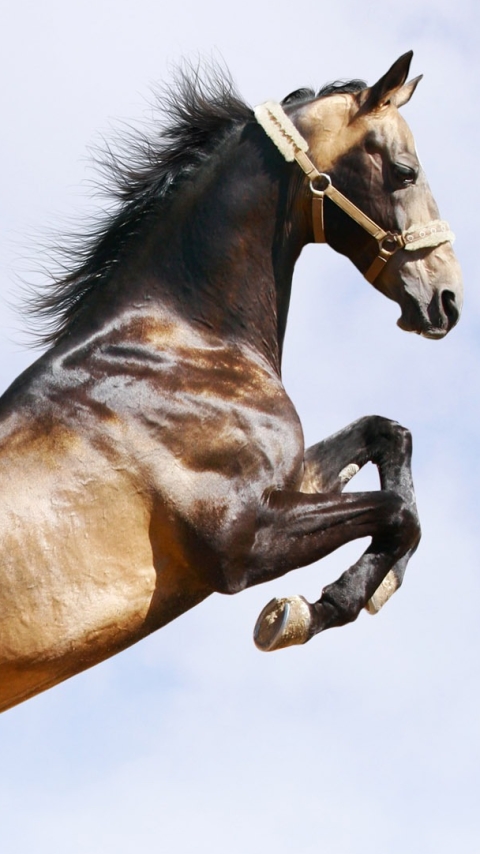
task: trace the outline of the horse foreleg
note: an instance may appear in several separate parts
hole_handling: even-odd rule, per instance
[[[401,583],[409,559],[417,547],[420,537],[420,529],[411,474],[411,438],[409,432],[396,423],[376,416],[361,419],[340,432],[308,449],[305,455],[304,474],[300,489],[308,502],[306,493],[324,495],[327,524],[324,540],[324,554],[357,537],[372,536],[372,543],[360,560],[335,582],[325,588],[320,599],[312,605],[300,596],[271,601],[260,615],[255,632],[256,643],[262,649],[268,650],[306,641],[316,633],[332,626],[341,625],[356,618],[363,606],[375,613]],[[379,469],[382,492],[339,496],[336,504],[334,496],[339,494],[348,480],[369,460]],[[399,512],[391,512],[391,500],[399,502]],[[312,531],[304,540],[307,549]]]
[[[294,568],[314,562],[354,539],[372,536],[371,544],[359,560],[336,581],[325,588],[319,601],[311,605],[299,596],[287,600],[273,600],[261,614],[255,630],[255,640],[260,649],[269,650],[307,641],[315,634],[331,627],[343,625],[356,619],[389,571],[410,550],[414,549],[419,540],[419,529],[416,517],[410,510],[401,496],[389,491],[339,495],[312,495],[280,491],[271,493],[258,519],[255,541],[250,551],[248,565],[244,569],[244,586],[260,583],[282,575]]]
[[[367,416],[353,423],[348,427],[308,449],[305,455],[305,470],[301,490],[310,492],[341,491],[351,478],[369,461],[378,467],[382,489],[393,491],[402,497],[418,521],[411,467],[411,434],[397,423],[379,416]],[[376,614],[390,597],[401,585],[408,562],[415,548],[406,553],[389,572],[366,605],[370,614]]]

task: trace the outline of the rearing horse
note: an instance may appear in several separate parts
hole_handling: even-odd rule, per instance
[[[317,238],[349,257],[376,288],[401,306],[400,327],[431,338],[442,338],[457,321],[461,306],[461,280],[447,224],[440,221],[408,128],[397,110],[410,98],[419,79],[406,83],[411,56],[408,52],[371,89],[359,81],[327,87],[319,95],[300,89],[280,105],[267,103],[253,113],[221,78],[206,87],[186,74],[169,103],[170,123],[157,141],[147,140],[126,168],[121,159],[111,160],[121,204],[91,239],[73,267],[37,300],[36,311],[52,320],[48,350],[9,387],[0,402],[0,542],[2,548],[0,610],[0,709],[6,709],[129,646],[216,592],[232,594],[314,562],[351,540],[367,536],[372,540],[363,556],[311,604],[301,597],[269,603],[256,626],[256,642],[263,650],[306,641],[319,631],[354,620],[365,605],[376,611],[399,584],[420,536],[410,469],[411,440],[407,430],[382,417],[366,417],[305,451],[301,424],[281,382],[280,364],[294,265],[303,246]],[[344,484],[369,460],[378,466],[381,484],[379,491],[341,494]]]

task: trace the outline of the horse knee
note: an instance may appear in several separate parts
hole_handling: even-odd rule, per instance
[[[368,419],[367,432],[369,443],[373,446],[383,445],[383,453],[390,453],[394,451],[396,456],[401,455],[402,458],[410,458],[412,450],[412,437],[410,431],[397,422],[382,416],[370,416]]]
[[[397,422],[393,421],[389,421],[389,429],[390,441],[397,451],[400,451],[404,457],[410,457],[412,450],[412,436],[410,430],[404,427]]]
[[[213,578],[209,579],[213,592],[231,596],[245,589],[248,585],[245,573],[238,574],[227,570],[216,572]]]

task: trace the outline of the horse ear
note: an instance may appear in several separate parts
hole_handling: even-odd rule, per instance
[[[400,93],[403,88],[408,75],[410,65],[413,55],[413,51],[409,51],[400,57],[391,67],[384,76],[379,79],[375,85],[360,92],[357,97],[358,102],[363,111],[367,112],[382,107]]]
[[[419,76],[413,79],[403,86],[402,86],[398,92],[396,92],[392,99],[396,107],[399,108],[408,102],[412,96],[415,90],[423,75],[419,75]]]

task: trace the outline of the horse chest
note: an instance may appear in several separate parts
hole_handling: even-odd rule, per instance
[[[211,382],[207,376],[202,381],[190,376],[166,394],[160,392],[152,408],[150,424],[156,423],[158,442],[186,472],[198,475],[199,479],[216,475],[232,486],[234,482],[257,481],[261,489],[272,487],[282,488],[294,482],[303,457],[303,435],[298,417],[278,378],[265,377],[253,379],[247,370],[243,376]]]
[[[115,423],[124,435],[121,445],[139,459],[141,466],[149,468],[147,474],[162,491],[167,481],[170,494],[177,494],[182,480],[188,480],[188,490],[196,493],[215,476],[218,490],[228,493],[236,484],[255,483],[259,494],[269,488],[282,488],[296,484],[303,458],[303,435],[298,416],[275,370],[260,359],[227,347],[203,347],[187,348],[167,346],[162,340],[163,348],[155,362],[144,363],[134,377],[125,370],[125,366],[109,366],[90,388],[88,393],[92,406],[102,405],[115,414]]]

